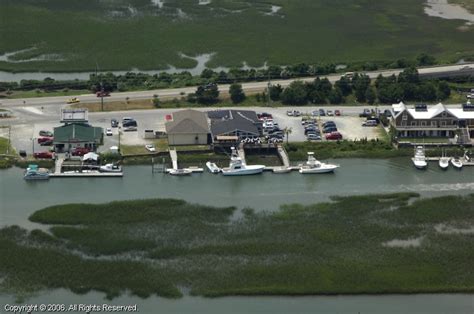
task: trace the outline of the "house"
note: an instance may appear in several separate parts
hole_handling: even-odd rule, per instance
[[[247,137],[260,137],[262,134],[262,122],[259,120],[255,111],[243,110],[217,110],[208,112],[208,116],[211,121],[211,130],[214,140],[227,139],[233,139],[237,141]]]
[[[188,109],[188,110],[177,111],[167,117],[167,121],[165,124],[166,131],[168,135],[168,139],[169,145],[206,145],[211,143],[212,141],[208,120],[206,114],[202,112]]]
[[[392,127],[396,130],[396,134],[398,138],[417,137],[442,137],[453,138],[457,136],[463,138],[463,141],[470,141],[470,137],[474,135],[474,109],[469,103],[458,108],[448,108],[444,105],[440,103],[433,106],[429,106],[422,104],[416,105],[410,108],[402,102],[392,105],[392,118],[390,122]]]
[[[65,125],[54,128],[54,135],[53,144],[56,152],[60,153],[63,152],[70,152],[76,148],[85,148],[91,151],[95,151],[99,145],[103,142],[103,129],[100,127],[94,127],[88,124],[88,113],[87,109],[63,109],[61,112],[61,121]]]

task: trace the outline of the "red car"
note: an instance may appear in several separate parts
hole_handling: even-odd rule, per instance
[[[46,151],[42,151],[44,152],[38,152],[34,153],[34,158],[41,159],[51,159],[55,156],[54,155],[52,152]]]
[[[71,151],[72,156],[82,156],[90,152],[89,149],[80,147],[78,147]]]
[[[342,134],[337,131],[333,132],[326,134],[326,140],[341,140],[343,138]]]
[[[41,137],[37,139],[37,142],[40,144],[53,142],[53,137]]]
[[[96,91],[96,96],[99,97],[109,97],[110,95],[110,93],[106,91],[98,91],[97,93]]]
[[[341,111],[340,110],[336,110],[334,111],[335,115],[336,116],[340,116],[341,115]]]

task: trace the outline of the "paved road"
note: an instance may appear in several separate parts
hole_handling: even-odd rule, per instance
[[[154,95],[158,95],[160,99],[169,99],[182,97],[184,95],[195,92],[196,87],[188,87],[184,88],[166,89],[143,91],[114,93],[109,97],[104,98],[105,102],[113,101],[124,100],[128,97],[130,100],[149,99]],[[61,96],[57,97],[44,97],[20,99],[7,99],[1,101],[1,107],[5,107],[9,108],[19,106],[28,106],[43,107],[49,105],[64,105],[71,96]],[[467,73],[474,74],[474,63],[469,64],[419,68],[420,75],[430,75],[434,76],[441,73]],[[246,93],[263,91],[268,86],[268,82],[253,82],[249,83],[243,83],[242,86]],[[398,69],[396,70],[388,70],[369,72],[365,73],[375,79],[378,75],[389,76],[393,74],[398,75],[402,70]],[[284,87],[288,86],[292,82],[296,80],[309,81],[315,80],[313,76],[307,78],[303,78],[284,80],[274,80],[271,84],[279,84]],[[93,94],[78,95],[81,102],[86,103],[97,102],[100,100]],[[336,74],[327,76],[330,81],[334,82],[340,79],[340,75]],[[219,90],[224,93],[228,92],[229,84],[219,85]]]

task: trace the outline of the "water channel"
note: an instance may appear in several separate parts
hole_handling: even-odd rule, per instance
[[[239,177],[225,177],[208,173],[196,174],[190,177],[173,177],[161,174],[152,174],[150,166],[127,166],[124,178],[52,179],[47,182],[25,182],[22,178],[22,170],[17,168],[0,171],[0,226],[16,224],[29,229],[41,227],[28,221],[28,216],[36,210],[50,205],[71,202],[104,202],[116,200],[144,198],[180,198],[191,202],[221,206],[233,205],[239,208],[250,207],[260,210],[275,210],[282,204],[298,202],[306,204],[328,200],[331,195],[344,195],[414,191],[426,196],[474,193],[474,167],[459,171],[452,169],[441,171],[434,162],[426,171],[416,171],[406,157],[385,160],[353,159],[336,160],[342,166],[335,174],[323,175],[277,174],[267,173],[259,176]],[[169,300],[156,297],[145,299],[125,295],[110,302],[101,293],[93,292],[80,296],[61,290],[46,291],[35,297],[26,300],[27,303],[57,303],[74,304],[79,303],[94,304],[111,303],[120,305],[137,304],[141,313],[470,313],[474,313],[474,295],[462,294],[439,294],[370,296],[261,297],[232,297],[209,299],[188,296],[178,300]],[[14,296],[0,295],[0,313],[4,313],[3,304],[15,302]]]

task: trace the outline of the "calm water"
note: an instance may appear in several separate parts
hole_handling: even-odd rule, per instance
[[[457,171],[453,169],[446,171],[439,170],[436,164],[432,163],[427,171],[416,171],[407,159],[376,160],[357,159],[337,160],[342,166],[335,174],[323,175],[301,175],[297,172],[277,175],[268,172],[260,176],[238,177],[226,177],[204,173],[182,178],[159,174],[152,174],[149,166],[127,166],[124,178],[66,179],[52,179],[47,182],[25,182],[22,178],[22,170],[14,168],[0,172],[0,226],[16,224],[28,228],[38,228],[38,225],[28,222],[27,217],[36,210],[50,205],[71,202],[102,202],[127,199],[162,197],[181,198],[191,202],[222,206],[234,205],[240,208],[249,206],[259,210],[275,210],[282,204],[297,202],[307,204],[327,200],[332,195],[342,195],[415,191],[425,196],[474,193],[474,167]],[[302,297],[294,298],[283,297],[236,297],[209,299],[187,297],[179,300],[170,300],[154,297],[144,300],[129,296],[124,296],[113,301],[116,305],[139,304],[140,313],[343,313],[474,313],[474,297],[470,295],[423,295],[407,296]],[[30,303],[60,302],[69,304],[82,303],[100,304],[106,302],[102,293],[90,293],[84,296],[78,296],[63,290],[44,293],[26,301]],[[0,296],[0,305],[15,300],[10,296]]]

